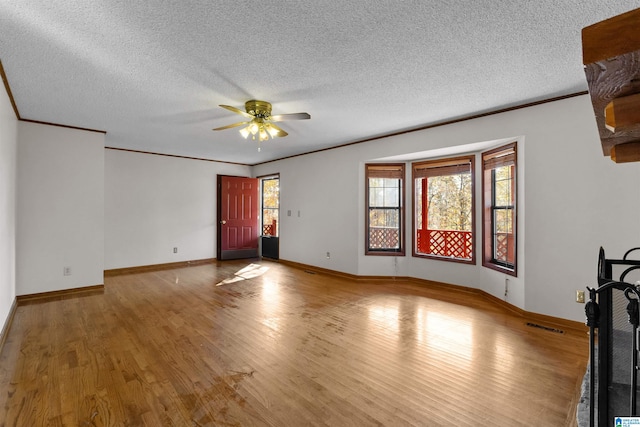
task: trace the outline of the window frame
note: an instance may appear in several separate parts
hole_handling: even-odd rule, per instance
[[[477,234],[476,231],[476,206],[475,183],[475,166],[476,158],[475,154],[422,161],[412,163],[411,167],[412,171],[411,181],[412,189],[412,203],[413,207],[412,218],[412,256],[418,258],[423,258],[451,262],[475,265],[476,261]],[[471,251],[471,259],[459,258],[418,252],[418,231],[417,227],[418,221],[417,209],[418,203],[422,203],[422,200],[416,200],[416,180],[421,178],[421,175],[442,176],[455,175],[452,173],[445,173],[439,174],[437,169],[455,169],[469,163],[469,170],[471,181],[471,240],[472,244]],[[418,172],[427,169],[433,169],[433,173],[425,172]],[[428,217],[422,217],[423,222],[428,221]]]
[[[483,259],[482,266],[509,275],[517,277],[517,268],[518,258],[517,254],[518,238],[518,192],[517,141],[486,151],[482,153],[482,174],[483,220],[482,234]],[[495,250],[496,232],[495,215],[496,211],[505,209],[512,210],[511,220],[513,259],[512,265],[495,258]],[[495,174],[495,169],[506,166],[512,166],[511,177],[511,205],[496,205]]]
[[[365,163],[365,238],[364,242],[365,246],[365,255],[382,256],[405,256],[405,250],[405,179],[406,167],[405,163]],[[370,248],[370,210],[377,207],[370,206],[370,191],[369,182],[370,178],[386,178],[399,178],[399,205],[396,209],[398,210],[398,228],[399,248]]]

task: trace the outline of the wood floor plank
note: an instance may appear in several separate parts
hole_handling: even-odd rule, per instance
[[[408,282],[382,281],[368,282],[311,273],[273,262],[236,260],[176,269],[106,277],[104,292],[19,306],[0,358],[0,427],[8,426],[359,426],[511,426],[516,425],[565,426],[575,420],[575,396],[588,359],[588,336],[571,331],[556,333],[528,326],[523,318],[478,295]]]

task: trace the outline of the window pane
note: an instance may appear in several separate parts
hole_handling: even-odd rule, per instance
[[[512,187],[511,166],[503,166],[495,169],[495,202],[496,206],[509,206],[513,204],[512,191]]]
[[[369,178],[369,184],[370,188],[375,187],[383,187],[384,178]]]
[[[266,224],[273,224],[273,222],[278,220],[278,210],[276,209],[263,209],[263,223]]]
[[[494,215],[495,233],[513,233],[513,209],[503,209],[495,208]]]
[[[370,227],[398,227],[399,223],[399,209],[375,209],[373,208],[369,210]]]
[[[381,206],[390,207],[398,207],[399,205],[399,197],[398,199],[399,193],[397,186],[396,188],[385,188],[384,191],[384,204]]]
[[[370,198],[369,202],[370,206],[376,207],[385,206],[383,205],[384,199],[384,189],[382,188],[370,188]]]
[[[397,188],[398,186],[399,180],[397,179],[386,178],[385,177],[383,186],[386,187],[393,188]]]
[[[509,247],[509,241],[508,235],[504,234],[495,234],[494,251],[494,260],[506,264],[512,264],[512,262],[509,258],[509,253],[512,252]]]
[[[399,207],[399,188],[400,180],[396,179],[380,178],[369,178],[369,205],[372,207]]]
[[[422,207],[423,187],[422,182],[424,181],[420,178],[414,180],[415,197],[414,199],[416,203],[414,207],[416,229],[423,229],[423,216]]]
[[[263,207],[274,208],[279,208],[279,179],[268,179],[263,181]]]
[[[369,247],[372,249],[398,249],[400,246],[399,223],[400,218],[399,213],[399,209],[370,209],[369,214]]]
[[[428,184],[427,199],[428,230],[440,230],[471,231],[472,225],[472,209],[471,174],[464,174],[462,175],[454,175],[431,177],[427,179]]]

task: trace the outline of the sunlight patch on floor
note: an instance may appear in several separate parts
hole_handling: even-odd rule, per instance
[[[234,277],[226,279],[216,284],[216,286],[220,286],[224,285],[238,282],[254,278],[261,276],[266,273],[269,269],[269,267],[262,266],[259,264],[249,264],[249,265],[234,273]]]

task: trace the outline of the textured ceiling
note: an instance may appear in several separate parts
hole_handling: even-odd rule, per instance
[[[303,153],[475,114],[586,90],[587,86],[581,62],[581,28],[640,6],[640,1],[602,0],[473,1],[361,0],[270,1],[254,2],[234,0],[202,1],[61,0],[57,1],[0,0],[0,57],[21,118],[106,131],[106,146],[111,147],[251,164]],[[308,112],[312,120],[281,123],[290,136],[264,142],[259,153],[256,141],[244,140],[235,129],[214,132],[210,129],[239,121],[241,117],[217,106],[223,103],[241,108],[248,99],[262,99],[273,103],[273,114]]]

